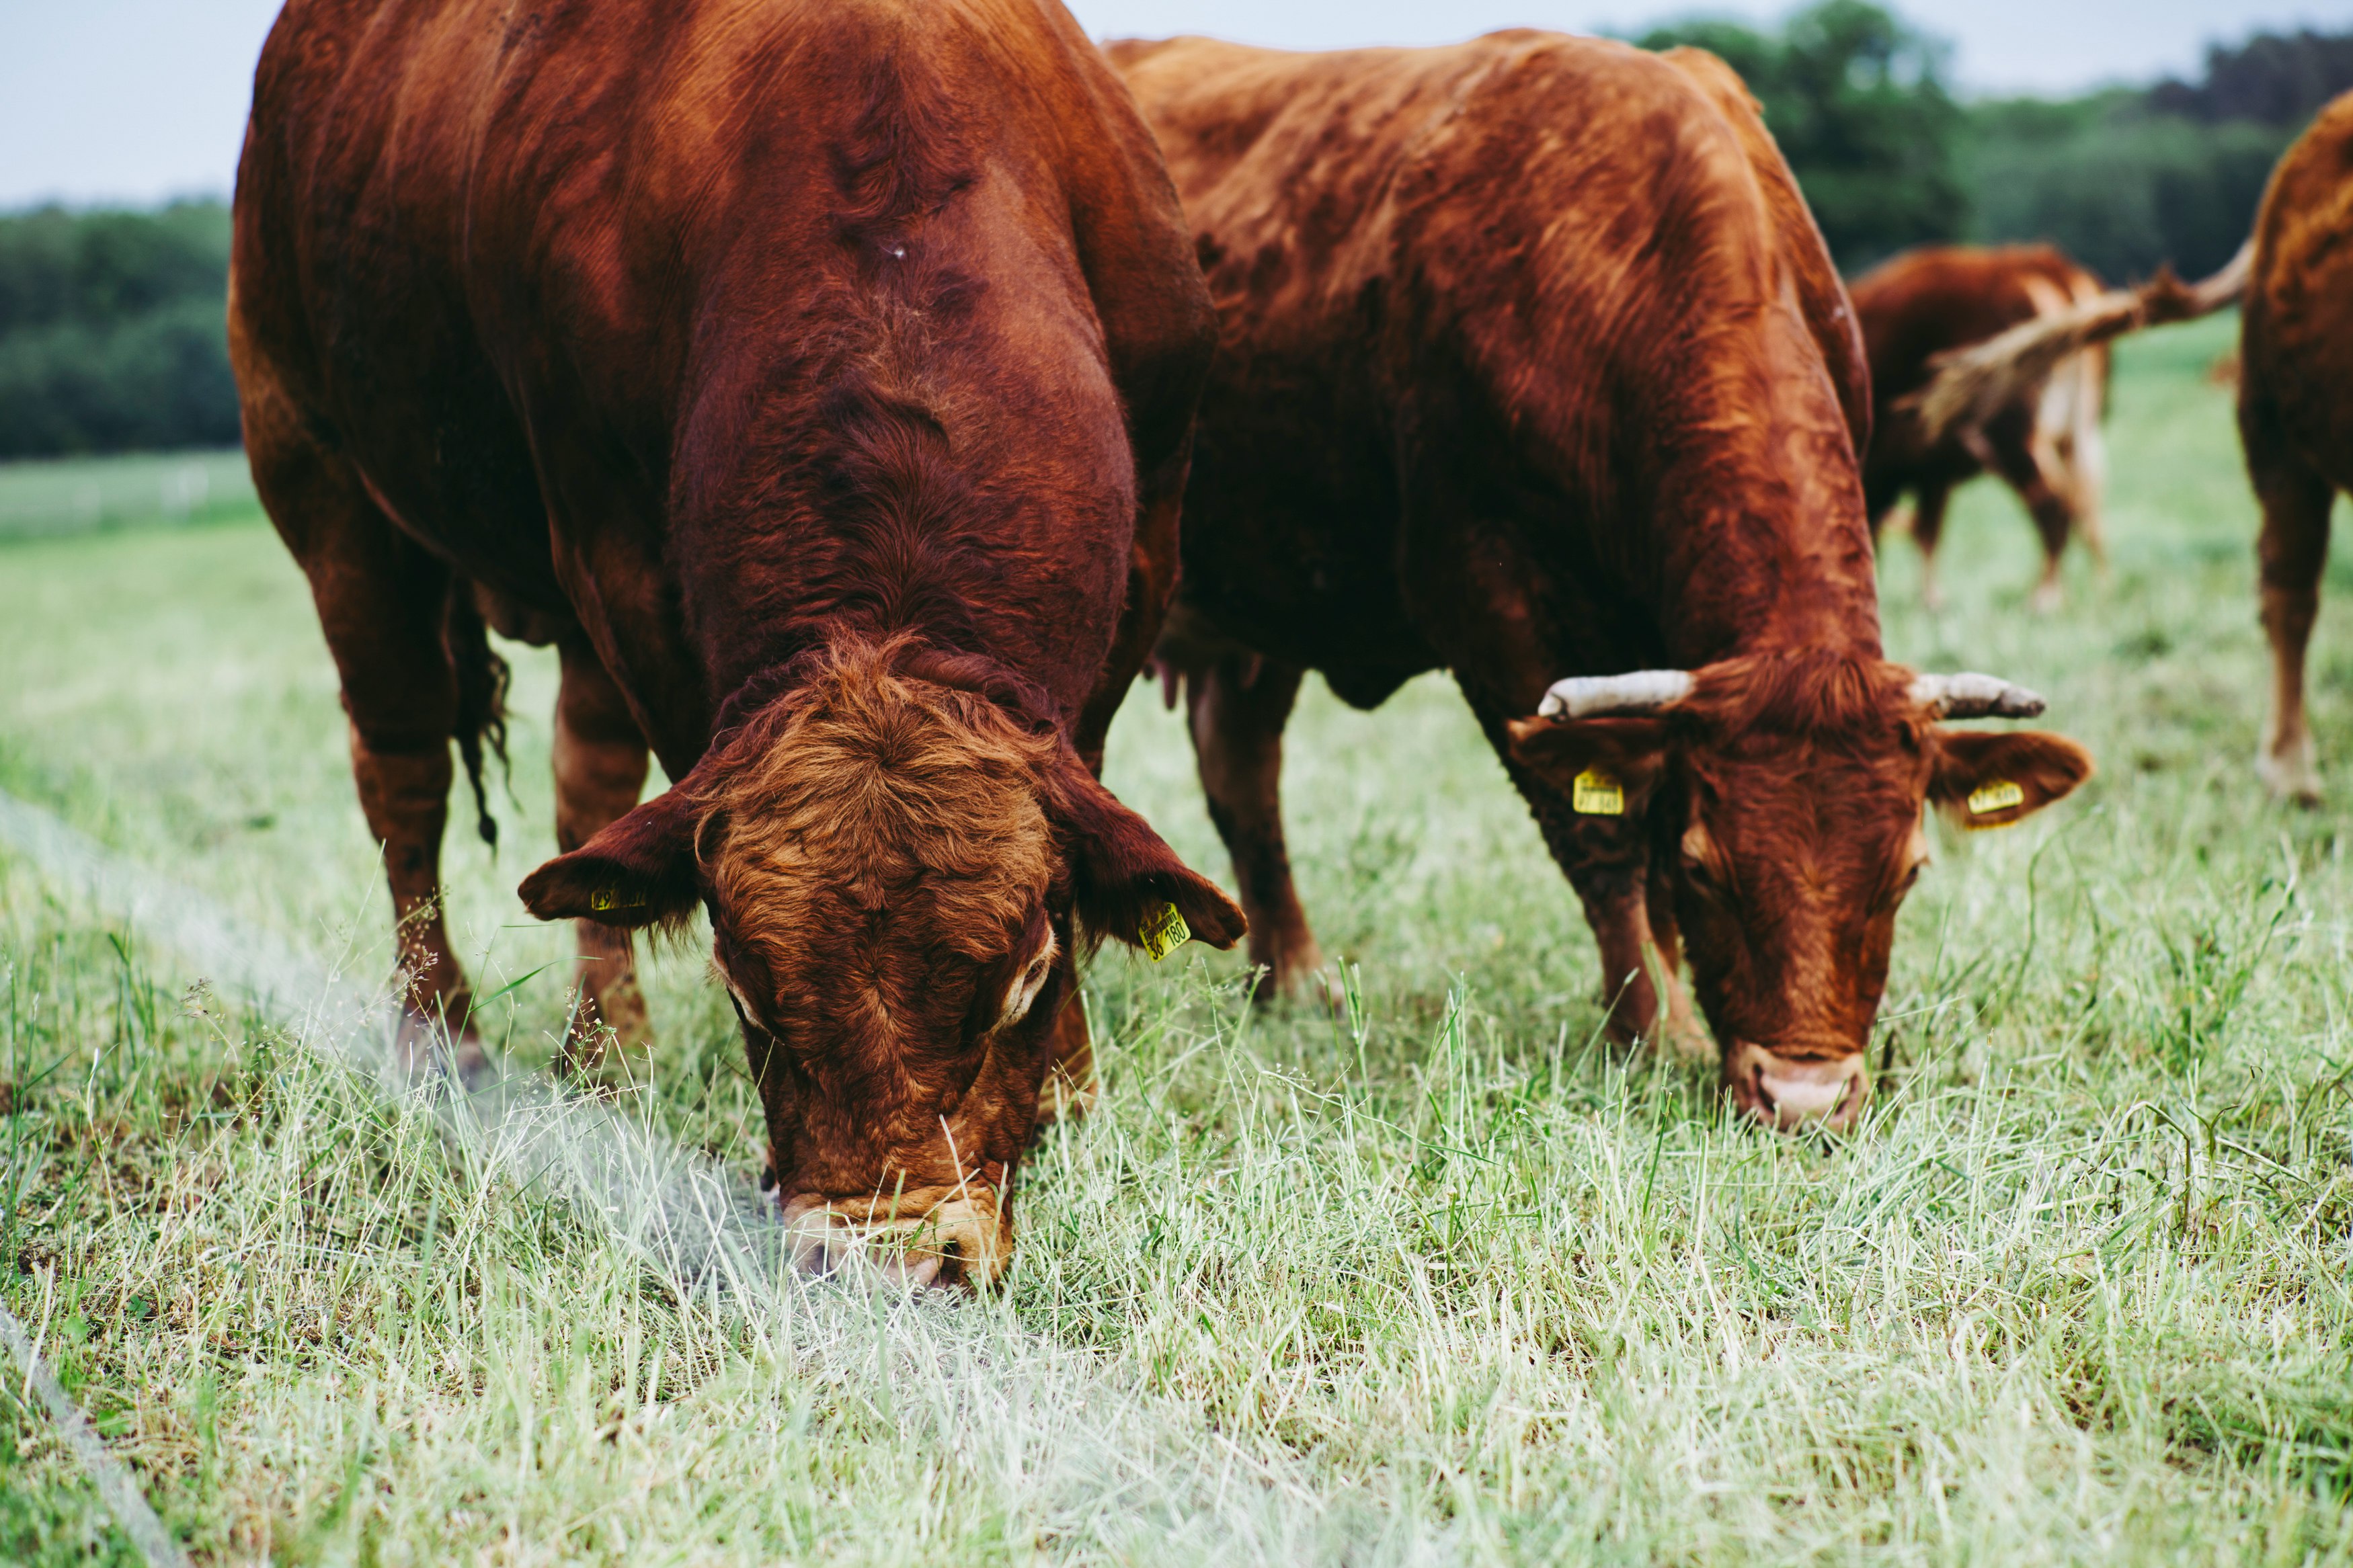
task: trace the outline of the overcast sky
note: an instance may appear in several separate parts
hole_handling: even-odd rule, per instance
[[[0,209],[44,200],[148,202],[175,194],[226,193],[232,182],[254,60],[279,0],[0,0]],[[1955,73],[1967,89],[2063,92],[2110,80],[2142,80],[2194,70],[2208,41],[2234,40],[2261,26],[2353,26],[2353,0],[1898,0],[1901,12],[1955,43]],[[1073,11],[1097,37],[1159,36],[1192,31],[1295,48],[1448,41],[1501,26],[1532,25],[1575,31],[1623,30],[1695,13],[1764,18],[1782,14],[1786,5],[1692,4],[1687,0],[1074,0]]]

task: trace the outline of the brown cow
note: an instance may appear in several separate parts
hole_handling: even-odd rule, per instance
[[[2274,794],[2315,804],[2321,797],[2316,751],[2306,714],[2305,668],[2327,554],[2336,491],[2353,489],[2353,93],[2330,103],[2280,161],[2259,212],[2243,296],[2238,415],[2247,468],[2264,516],[2259,544],[2262,616],[2274,659],[2274,703],[2258,755],[2258,770]]]
[[[2100,520],[2105,466],[2101,425],[2108,370],[2106,350],[2095,344],[2064,361],[1982,422],[1958,426],[1932,443],[1907,400],[1932,378],[1934,357],[1988,339],[2021,321],[2053,315],[2104,293],[2101,280],[2050,246],[1994,247],[1930,247],[1902,254],[1865,274],[1851,286],[1866,352],[1873,396],[1873,432],[1862,465],[1865,499],[1875,537],[1905,493],[1915,497],[1912,531],[1923,555],[1922,596],[1933,607],[1941,603],[1934,571],[1934,556],[1951,489],[1982,471],[1995,473],[2018,494],[2036,525],[2047,559],[2032,601],[2036,609],[2052,610],[2061,602],[2060,562],[2070,533],[2077,531],[2095,556],[2104,552]]]
[[[1446,48],[1292,55],[1192,39],[1111,47],[1171,163],[1220,312],[1220,352],[1202,405],[1183,544],[1185,574],[1161,654],[1185,681],[1202,778],[1251,918],[1251,954],[1282,986],[1320,962],[1289,875],[1279,810],[1280,736],[1305,668],[1318,668],[1343,700],[1370,709],[1419,670],[1450,668],[1586,906],[1620,1034],[1697,1039],[1674,975],[1684,948],[1737,1105],[1768,1124],[1850,1123],[1869,1093],[1862,1052],[1882,995],[1896,906],[1926,856],[1923,801],[2004,824],[2068,794],[2090,771],[2082,749],[2059,737],[1939,729],[1939,714],[2032,711],[2038,700],[1991,679],[1917,677],[1883,658],[1854,435],[1868,420],[1866,376],[1846,297],[1795,186],[1739,82],[1715,58],[1518,30]]]
[[[1053,1065],[1082,1093],[1091,1063],[1072,957],[1091,938],[1192,935],[1230,945],[1241,915],[1096,781],[1103,731],[1154,639],[1174,575],[1176,509],[1215,324],[1150,135],[1088,41],[1052,0],[717,0],[517,9],[501,0],[307,0],[282,15],[262,55],[237,200],[231,329],[253,467],[267,506],[311,584],[349,714],[358,791],[388,861],[413,1007],[465,1031],[468,994],[438,912],[437,864],[456,735],[475,769],[497,689],[480,619],[559,646],[564,674],[554,752],[564,853],[522,883],[534,914],[588,921],[583,956],[626,963],[626,931],[708,913],[765,1107],[778,1197],[814,1260],[863,1237],[920,1235],[917,1279],[993,1278],[1011,1248],[1010,1183]],[[675,784],[638,805],[649,743]]]

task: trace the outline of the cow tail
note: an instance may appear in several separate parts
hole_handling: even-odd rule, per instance
[[[511,764],[507,751],[506,700],[511,671],[506,662],[490,645],[486,625],[474,598],[470,582],[454,577],[447,603],[444,625],[445,646],[457,683],[458,702],[454,733],[477,806],[479,837],[495,850],[498,840],[498,826],[488,806],[484,772],[485,741],[511,784]]]

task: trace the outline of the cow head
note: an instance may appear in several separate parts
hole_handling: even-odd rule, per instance
[[[1944,727],[1940,718],[2030,716],[2042,710],[2040,697],[1989,676],[1925,676],[1877,660],[1793,655],[1734,658],[1697,669],[1568,679],[1553,686],[1535,719],[1509,725],[1512,754],[1588,810],[1642,817],[1652,835],[1652,876],[1666,879],[1698,998],[1719,1042],[1727,1092],[1746,1115],[1773,1127],[1850,1125],[1870,1096],[1864,1050],[1883,989],[1897,907],[1928,860],[1922,807],[1932,803],[1970,827],[2004,826],[2065,795],[2091,773],[2090,756],[2076,743],[2049,732],[1979,732]]]
[[[1106,935],[1142,944],[1172,907],[1194,937],[1225,948],[1244,931],[1242,914],[1094,779],[1018,681],[975,660],[923,654],[902,643],[838,649],[728,734],[681,784],[533,873],[520,890],[533,913],[632,926],[681,922],[702,903],[713,924],[713,965],[734,1002],[765,1110],[776,1190],[804,1263],[828,1266],[849,1248],[880,1247],[924,1283],[987,1283],[1010,1259],[1010,1182],[1036,1122],[1055,1019],[1073,987],[1075,950]]]

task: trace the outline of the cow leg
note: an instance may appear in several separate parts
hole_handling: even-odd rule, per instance
[[[1070,985],[1067,998],[1052,1026],[1052,1046],[1049,1068],[1039,1103],[1038,1128],[1041,1130],[1058,1119],[1078,1120],[1092,1110],[1099,1091],[1088,1019],[1082,994],[1076,988],[1074,962],[1067,952],[1060,961],[1070,972],[1064,982]]]
[[[2074,510],[2069,500],[2051,483],[2028,438],[2006,431],[1985,443],[1982,455],[1987,466],[2010,486],[2029,511],[2045,552],[2044,568],[2030,598],[2031,607],[2040,614],[2057,610],[2064,598],[2060,578],[2062,559],[2074,523]]]
[[[1504,711],[1472,697],[1472,707],[1513,783],[1526,800],[1553,856],[1577,893],[1599,952],[1600,1001],[1608,1010],[1603,1031],[1620,1046],[1647,1041],[1683,1057],[1714,1058],[1716,1049],[1691,1005],[1688,989],[1682,980],[1680,935],[1663,892],[1650,886],[1646,829],[1639,818],[1580,815],[1570,798],[1513,758],[1509,750]]]
[[[561,677],[552,747],[558,848],[567,854],[638,805],[649,771],[649,748],[619,690],[593,648],[575,636],[559,642]],[[563,1049],[566,1068],[585,1073],[624,1065],[606,1061],[609,1048],[634,1059],[653,1039],[637,970],[631,931],[585,919],[575,921],[577,949],[574,987],[577,999]]]
[[[2262,618],[2271,645],[2274,665],[2273,705],[2257,759],[2257,773],[2274,797],[2317,805],[2321,795],[2315,747],[2306,711],[2306,656],[2318,608],[2319,582],[2327,559],[2334,491],[2327,479],[2294,451],[2264,409],[2242,405],[2241,418],[2249,471],[2264,516],[2258,544]]]
[[[1288,858],[1280,805],[1282,736],[1305,672],[1230,647],[1193,660],[1185,669],[1191,733],[1209,813],[1229,853],[1249,928],[1248,956],[1267,972],[1259,998],[1292,994],[1325,963],[1298,899]]]
[[[1921,595],[1923,604],[1932,611],[1942,611],[1946,603],[1936,571],[1936,555],[1950,495],[1950,486],[1943,481],[1926,481],[1917,489],[1912,532],[1921,555]]]
[[[399,531],[376,506],[349,467],[298,433],[273,428],[269,405],[248,405],[248,430],[257,486],[280,533],[310,582],[327,646],[339,671],[356,788],[368,826],[379,844],[393,900],[404,1009],[396,1041],[403,1066],[413,1070],[440,1037],[452,1041],[460,1076],[473,1076],[486,1059],[470,1021],[471,992],[448,942],[438,865],[454,772],[449,746],[459,717],[460,686],[445,637],[452,584],[448,570]]]

